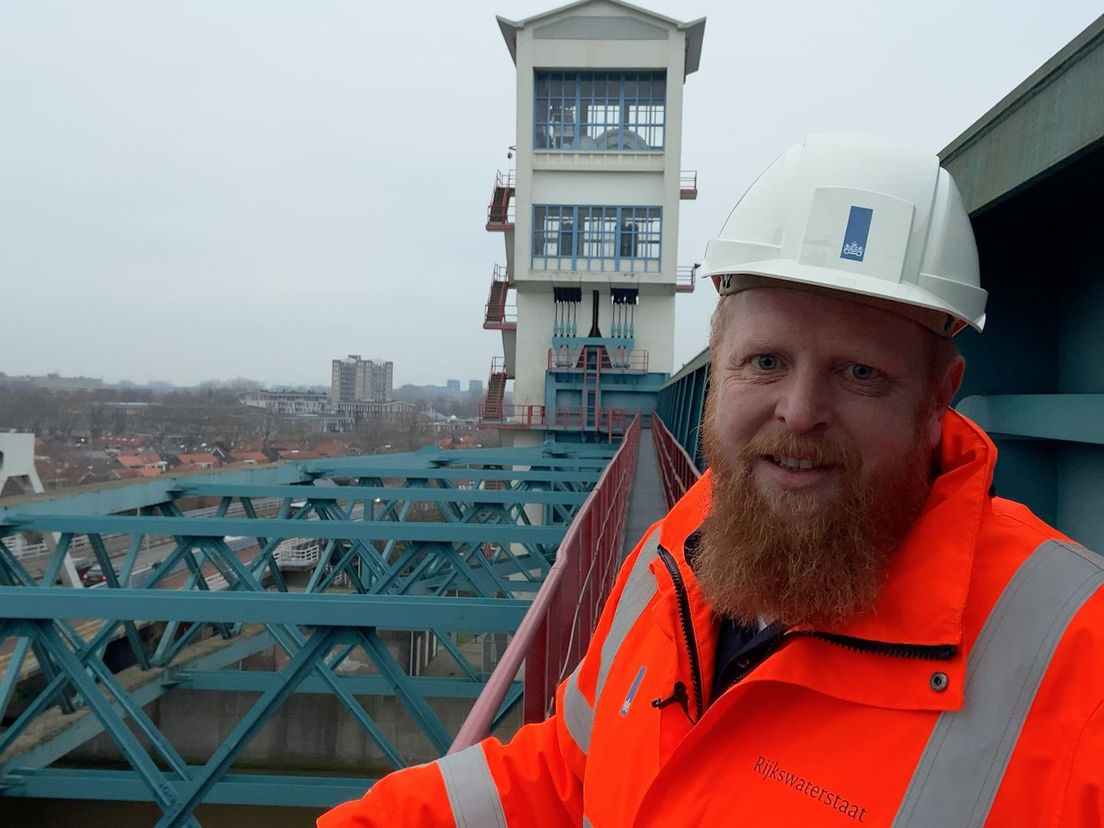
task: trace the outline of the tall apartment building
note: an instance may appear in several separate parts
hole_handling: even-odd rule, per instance
[[[617,0],[583,0],[517,22],[497,18],[516,69],[516,170],[497,175],[489,208],[487,230],[504,233],[506,264],[495,266],[483,327],[502,331],[504,354],[493,361],[481,419],[510,430],[515,445],[538,443],[550,429],[562,439],[599,439],[618,417],[653,411],[657,390],[672,370],[675,294],[694,289],[694,268],[679,265],[677,250],[680,202],[697,196],[697,175],[681,170],[683,83],[699,66],[705,19],[684,23]],[[507,380],[513,380],[513,406],[504,404]]]
[[[332,371],[330,401],[333,407],[340,403],[365,402],[390,402],[393,398],[393,362],[379,359],[364,360],[358,355],[350,355],[345,358],[332,360]]]

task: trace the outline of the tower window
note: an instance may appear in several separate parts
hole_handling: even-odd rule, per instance
[[[658,271],[661,254],[662,208],[655,206],[642,207],[551,205],[535,205],[532,238],[532,260],[534,269],[594,271]]]
[[[556,72],[539,70],[535,73],[534,148],[541,149],[600,152],[604,151],[621,152],[654,151],[664,149],[666,74],[662,72]]]

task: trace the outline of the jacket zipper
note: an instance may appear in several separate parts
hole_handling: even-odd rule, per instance
[[[882,656],[901,658],[914,658],[924,660],[948,660],[954,657],[957,652],[956,645],[922,645],[884,642],[818,631],[792,630],[779,633],[776,637],[763,642],[754,653],[754,658],[748,658],[746,667],[728,681],[725,685],[725,689],[743,680],[751,671],[788,643],[798,637],[816,638],[850,650]]]
[[[681,573],[672,555],[660,545],[657,551],[672,580],[675,587],[680,625],[689,656],[695,715],[690,715],[685,683],[676,682],[672,695],[652,702],[653,707],[662,708],[673,702],[679,702],[692,723],[700,719],[704,706],[699,654],[691,617],[689,598]]]
[[[949,660],[955,656],[958,648],[954,645],[925,645],[883,642],[830,633],[814,631],[794,631],[787,634],[788,637],[793,636],[814,637],[851,650],[885,656],[926,660]]]

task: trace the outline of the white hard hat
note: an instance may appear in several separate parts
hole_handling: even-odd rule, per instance
[[[968,325],[980,331],[985,322],[986,291],[980,288],[977,250],[969,218],[954,180],[936,159],[882,138],[848,134],[816,134],[783,153],[750,187],[731,212],[718,238],[708,242],[702,275],[711,277],[721,295],[783,280],[793,286],[847,292],[853,300],[875,304],[913,318],[936,332],[950,337]]]

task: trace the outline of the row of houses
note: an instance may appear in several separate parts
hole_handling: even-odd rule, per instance
[[[309,446],[264,444],[260,441],[250,441],[232,448],[217,444],[184,445],[177,450],[153,446],[150,438],[139,435],[93,439],[82,445],[65,445],[55,441],[35,440],[35,465],[44,488],[54,490],[110,481],[157,477],[162,475],[214,470],[226,468],[243,468],[270,463],[345,456],[356,452],[353,448],[337,439]],[[6,494],[20,493],[14,490]]]

